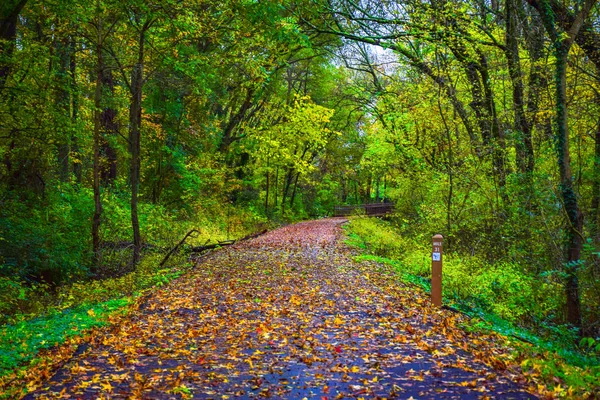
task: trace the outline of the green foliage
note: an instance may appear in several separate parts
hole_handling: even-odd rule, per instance
[[[62,343],[69,337],[81,335],[87,330],[104,325],[109,315],[116,312],[123,312],[130,301],[127,297],[94,304],[86,304],[64,311],[56,311],[45,316],[0,327],[0,378],[17,367],[34,359],[40,350],[49,349]]]
[[[9,315],[14,314],[16,309],[19,312],[25,312],[26,302],[30,297],[32,292],[32,288],[22,282],[17,281],[13,278],[5,277],[0,277],[0,321],[4,322],[8,319]],[[35,308],[33,305],[26,308]]]
[[[366,249],[372,254],[389,258],[400,258],[409,250],[412,244],[394,231],[389,224],[386,224],[375,218],[358,217],[352,219],[348,227],[351,233],[350,239],[350,244],[355,244],[362,248]]]
[[[21,280],[44,282],[53,285],[69,279],[80,279],[87,276],[90,257],[90,239],[88,221],[80,216],[91,215],[92,204],[89,191],[69,185],[57,185],[47,189],[46,196],[42,203],[31,206],[14,197],[5,201],[0,220],[0,248],[1,260],[0,275],[15,276]]]
[[[552,318],[553,314],[563,301],[560,286],[552,281],[525,274],[519,266],[507,262],[491,263],[476,257],[460,257],[452,253],[445,253],[444,257],[443,272],[443,295],[447,298],[465,302],[485,312],[499,317],[519,326],[529,326],[550,334],[544,326]],[[350,235],[349,245],[358,245],[377,256],[395,260],[394,264],[400,273],[409,276],[419,277],[418,282],[431,277],[430,238],[416,241],[401,235],[387,222],[371,218],[353,218],[346,228]]]

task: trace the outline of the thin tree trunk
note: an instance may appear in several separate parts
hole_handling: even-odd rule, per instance
[[[593,172],[591,211],[591,232],[595,242],[600,244],[600,119],[595,132],[595,147]],[[600,104],[600,94],[598,94],[596,101]]]
[[[101,133],[100,110],[102,98],[102,77],[104,66],[102,52],[102,20],[100,14],[100,6],[98,0],[97,5],[98,12],[97,29],[98,34],[96,46],[97,58],[97,75],[94,102],[94,121],[93,176],[93,188],[95,209],[92,221],[92,233],[93,255],[94,259],[92,272],[97,272],[100,259],[100,238],[99,231],[101,222],[102,206],[100,192],[100,143]]]
[[[72,37],[70,41],[70,45],[71,49],[70,53],[70,64],[71,94],[71,124],[74,128],[77,123],[79,111],[79,99],[76,74],[76,40]],[[72,145],[74,158],[72,167],[76,183],[82,183],[82,161],[81,159],[82,155],[78,144],[77,135],[75,134],[72,138]]]
[[[140,179],[141,124],[143,75],[145,34],[146,26],[140,30],[138,49],[138,59],[132,70],[131,81],[131,100],[129,122],[130,122],[129,137],[129,149],[131,157],[130,170],[131,198],[131,219],[133,235],[133,257],[132,261],[133,267],[139,262],[141,251],[141,237],[139,225],[138,210],[138,198]]]
[[[482,80],[484,92],[484,103],[489,120],[492,137],[492,154],[493,162],[498,178],[500,194],[505,204],[508,202],[508,197],[505,191],[507,173],[506,156],[506,150],[505,137],[503,132],[500,128],[500,124],[498,120],[496,110],[492,87],[491,86],[491,79],[489,75],[489,70],[486,57],[480,52],[480,58],[479,69]]]
[[[103,136],[102,135],[101,151],[102,157],[101,178],[103,185],[110,185],[117,179],[117,152],[111,144],[111,139],[117,136],[119,128],[117,120],[117,110],[106,104],[101,114],[101,120]],[[111,70],[106,68],[103,74],[102,81],[104,93],[108,93],[112,96],[114,93],[114,83]]]
[[[300,174],[300,172],[297,172],[294,182],[292,193],[290,200],[290,209],[292,209],[294,202],[296,194],[297,187],[298,181]]]
[[[275,185],[273,193],[274,193],[274,209],[276,212],[276,210],[278,206],[278,187],[279,171],[279,167],[277,167],[276,170],[275,181]]]
[[[56,102],[57,114],[56,126],[59,139],[58,150],[59,178],[61,182],[68,182],[70,177],[70,143],[71,127],[69,126],[71,121],[70,102],[70,86],[69,73],[71,60],[69,52],[70,48],[69,40],[65,38],[64,40],[57,39],[55,47],[58,64],[56,72],[56,79],[58,86],[56,89]]]
[[[270,175],[268,170],[267,169],[266,176],[266,186],[265,203],[264,208],[265,206],[265,215],[268,215],[268,211],[269,195],[269,184],[270,186],[269,177]]]
[[[600,118],[597,122],[595,133],[595,142],[593,172],[592,191],[591,210],[591,235],[594,241],[598,244],[600,244]],[[595,102],[600,107],[600,92],[596,92]],[[600,74],[600,66],[596,67],[597,74]]]
[[[590,235],[596,246],[600,245],[600,120],[598,120],[595,133],[595,146],[593,170],[592,192],[591,211]],[[600,277],[600,262],[593,262],[590,267],[595,277]],[[596,92],[596,103],[600,106],[600,92]],[[600,73],[600,67],[597,67],[597,72]]]
[[[287,195],[293,179],[293,168],[289,167],[288,172],[286,174],[285,182],[282,195],[281,208],[281,210],[282,216],[285,212],[285,207]]]
[[[484,145],[488,145],[491,151],[493,168],[493,172],[498,181],[499,193],[506,203],[508,199],[504,189],[506,183],[505,140],[498,121],[487,61],[485,55],[480,51],[476,49],[478,56],[478,60],[474,59],[461,42],[450,43],[450,48],[457,59],[463,64],[467,78],[470,83],[471,89],[472,101],[470,105],[474,112],[481,132]]]
[[[534,168],[534,160],[533,147],[531,133],[531,125],[528,121],[524,109],[524,88],[519,52],[517,33],[518,16],[516,5],[516,0],[507,0],[506,5],[506,31],[505,40],[507,45],[505,53],[513,89],[513,101],[515,124],[514,122],[515,129],[518,133],[515,138],[516,162],[518,171],[526,178],[527,183]]]
[[[582,321],[578,278],[577,274],[582,246],[582,240],[581,236],[583,225],[583,215],[580,210],[577,197],[573,187],[573,180],[570,162],[566,85],[566,71],[569,46],[557,40],[555,44],[556,50],[556,123],[557,127],[556,142],[556,147],[560,176],[560,187],[565,210],[570,226],[566,231],[568,247],[567,252],[566,279],[567,313],[567,321],[577,327],[581,327]]]
[[[489,145],[491,140],[491,128],[487,117],[484,112],[483,107],[484,102],[483,99],[483,92],[479,75],[477,72],[477,68],[473,62],[469,62],[465,67],[465,73],[470,84],[472,100],[469,104],[475,114],[476,120],[478,122],[484,145]],[[458,53],[456,51],[453,53],[459,57]]]
[[[447,171],[449,179],[449,187],[447,199],[447,211],[446,209],[447,219],[446,246],[449,247],[451,242],[452,230],[452,217],[451,213],[452,209],[453,194],[454,188],[454,178],[453,171],[454,161],[450,128],[447,123],[441,103],[441,93],[438,94],[438,108],[445,129],[447,142],[448,142]]]
[[[163,188],[163,170],[162,166],[163,162],[163,158],[160,154],[156,163],[156,170],[155,175],[156,179],[152,182],[151,199],[152,204],[159,204],[160,198]]]

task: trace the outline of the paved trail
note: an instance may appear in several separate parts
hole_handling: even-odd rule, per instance
[[[212,254],[192,272],[156,292],[116,328],[95,337],[86,345],[39,390],[26,398],[60,397],[83,398],[146,398],[150,399],[193,398],[205,399],[272,398],[308,399],[377,398],[424,399],[533,398],[517,382],[525,378],[507,373],[491,338],[466,333],[456,327],[458,317],[450,312],[429,308],[427,297],[414,288],[401,285],[385,267],[375,264],[358,264],[352,261],[348,249],[340,242],[343,219],[327,219],[288,226]],[[496,370],[484,364],[482,360],[495,365]]]

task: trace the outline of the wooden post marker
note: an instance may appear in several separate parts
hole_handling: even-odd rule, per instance
[[[443,242],[443,236],[439,234],[432,237],[432,268],[431,291],[431,298],[432,304],[438,307],[442,307],[442,264]]]

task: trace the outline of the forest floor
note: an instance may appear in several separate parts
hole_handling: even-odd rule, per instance
[[[430,307],[427,294],[399,282],[393,271],[380,264],[353,262],[351,250],[343,244],[342,218],[306,222],[284,227],[249,241],[216,251],[204,257],[194,270],[139,301],[136,309],[118,323],[97,332],[81,343],[75,353],[46,379],[42,376],[29,386],[33,391],[25,398],[212,398],[316,398],[322,400],[349,398],[447,398],[468,399],[491,398],[535,398],[535,387],[508,361],[510,350],[503,346],[499,336],[470,332],[460,328],[464,317],[447,310]]]

